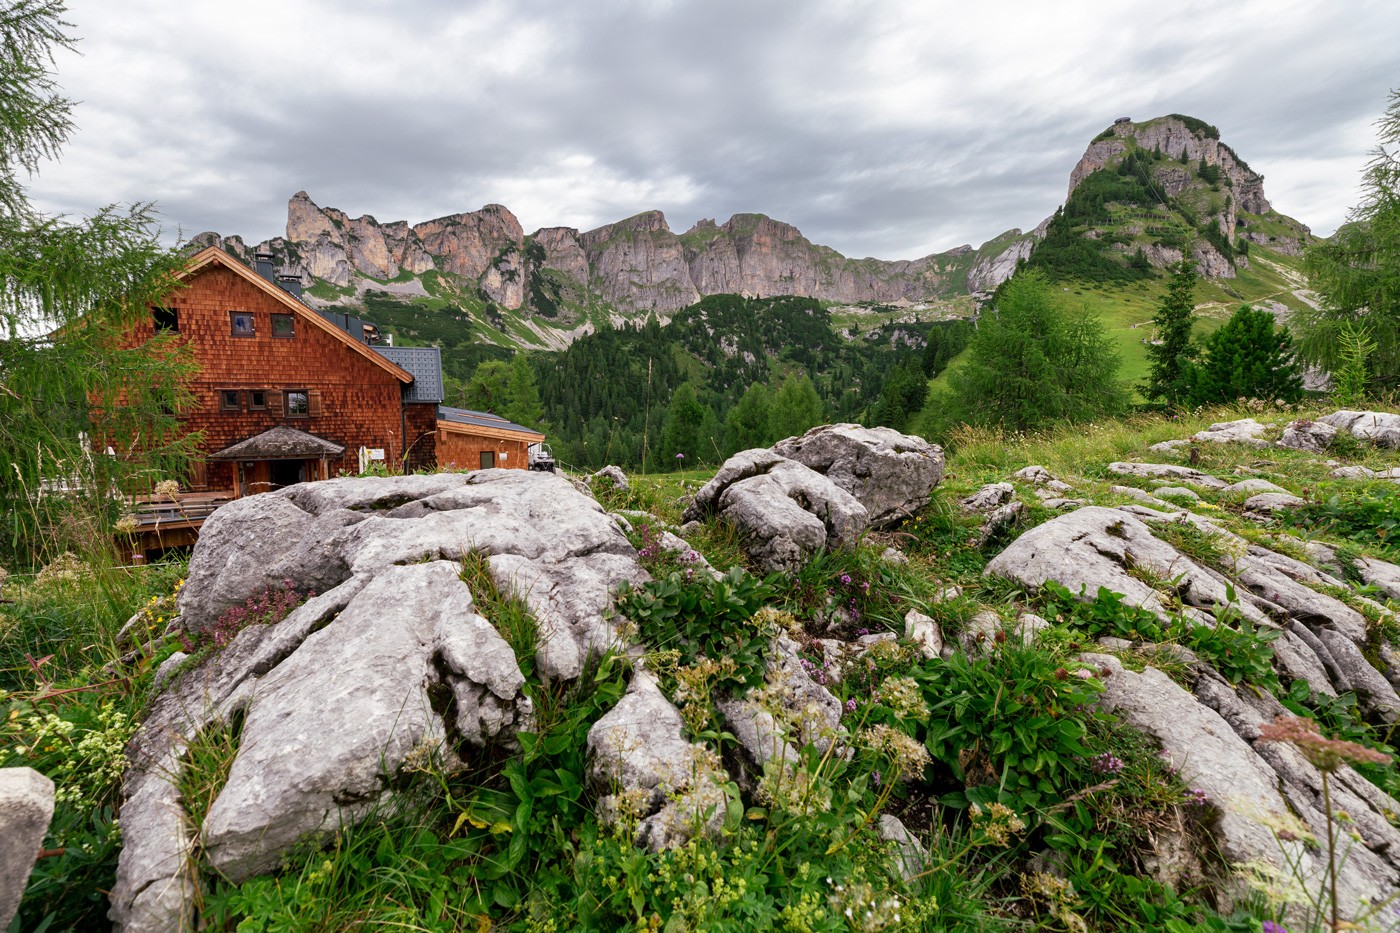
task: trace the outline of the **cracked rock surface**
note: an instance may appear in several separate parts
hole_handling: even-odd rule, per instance
[[[124,837],[110,915],[119,930],[187,929],[195,892],[188,865],[197,839],[212,866],[235,881],[275,868],[281,855],[300,839],[335,830],[392,797],[387,782],[420,756],[454,757],[456,748],[512,743],[514,734],[531,723],[532,711],[514,651],[479,608],[462,576],[461,557],[482,553],[495,587],[523,599],[540,626],[539,667],[547,677],[575,677],[589,654],[614,641],[606,615],[616,585],[649,579],[622,531],[595,501],[549,473],[499,470],[467,474],[331,480],[242,499],[223,507],[205,524],[179,604],[188,626],[194,632],[211,629],[222,613],[287,578],[319,592],[275,625],[249,625],[197,667],[167,673],[149,715],[129,747],[121,821]],[[200,827],[191,825],[175,786],[189,745],[201,731],[214,724],[242,724],[227,782]]]

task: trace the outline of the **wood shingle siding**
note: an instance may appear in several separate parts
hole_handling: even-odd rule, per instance
[[[201,368],[191,387],[199,405],[185,420],[189,430],[203,432],[202,451],[210,454],[282,423],[346,447],[344,456],[328,464],[330,475],[357,473],[359,448],[383,448],[387,465],[397,470],[411,443],[410,465],[435,466],[435,405],[402,402],[402,388],[412,377],[308,308],[232,258],[210,248],[195,256],[183,277],[186,286],[161,303],[173,311],[180,339],[189,343]],[[234,464],[227,462],[204,463],[198,489],[234,489]],[[252,316],[252,336],[233,336],[231,322],[234,311]],[[274,336],[273,315],[294,316],[293,336]],[[156,327],[154,315],[131,333],[133,345],[148,338]],[[288,392],[305,392],[305,414],[287,409]],[[160,318],[168,325],[170,315],[163,311]]]

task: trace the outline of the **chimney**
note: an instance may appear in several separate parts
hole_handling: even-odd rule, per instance
[[[288,274],[282,274],[277,277],[277,281],[280,287],[294,297],[300,300],[302,296],[303,284],[300,275]]]
[[[254,263],[257,274],[271,281],[275,281],[274,264],[274,255],[269,252],[256,252],[254,255]]]

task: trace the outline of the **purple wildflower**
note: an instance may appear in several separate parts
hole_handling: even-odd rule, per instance
[[[1118,774],[1124,767],[1124,761],[1109,753],[1103,753],[1092,758],[1090,764],[1093,771],[1100,774]]]

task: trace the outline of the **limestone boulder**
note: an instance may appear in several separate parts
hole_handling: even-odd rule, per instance
[[[495,586],[524,600],[542,629],[538,659],[547,676],[567,679],[576,676],[588,654],[611,642],[611,627],[606,620],[613,590],[625,579],[636,584],[648,579],[624,533],[594,500],[555,474],[520,470],[492,470],[469,473],[385,478],[347,478],[299,485],[233,502],[217,510],[203,528],[179,602],[180,613],[191,630],[209,630],[225,610],[288,580],[303,591],[324,592],[355,576],[370,578],[391,565],[436,559],[459,560],[471,553],[485,554]]]
[[[680,847],[698,832],[717,839],[724,824],[726,799],[719,786],[724,780],[719,765],[707,748],[684,739],[682,718],[647,671],[636,671],[624,697],[588,730],[589,778],[599,795],[598,810],[605,823],[627,818],[637,819],[637,841],[655,851]]]
[[[1261,436],[1268,430],[1265,425],[1252,418],[1213,424],[1192,436],[1192,440],[1200,442],[1221,443],[1240,443],[1252,446],[1267,446]]]
[[[708,483],[699,490],[684,516],[687,521],[717,516],[738,527],[750,556],[768,571],[790,570],[820,549],[853,543],[867,525],[868,511],[855,497],[819,472],[771,451],[755,449],[732,456]]]
[[[1357,438],[1393,449],[1400,449],[1400,414],[1376,411],[1361,411],[1341,410],[1317,420],[1341,431],[1347,431]]]
[[[1160,591],[1142,580],[1145,572],[1171,584],[1175,595],[1184,605],[1206,611],[1229,604],[1228,582],[1220,575],[1200,566],[1166,542],[1154,536],[1146,524],[1123,510],[1089,506],[1056,518],[1021,535],[987,565],[986,573],[1010,578],[1036,589],[1053,580],[1087,599],[1094,599],[1100,587],[1123,595],[1128,603],[1151,611],[1166,619],[1171,614]],[[1241,603],[1241,610],[1256,623],[1270,624],[1266,615],[1253,604]]]
[[[538,624],[537,670],[549,678],[575,677],[589,655],[616,643],[607,615],[615,587],[648,579],[624,533],[594,500],[553,474],[500,470],[438,476],[330,480],[239,500],[219,510],[204,527],[180,603],[193,635],[207,632],[225,610],[284,580],[317,592],[275,625],[248,625],[196,667],[164,665],[148,717],[129,745],[121,815],[124,843],[111,896],[111,918],[119,930],[172,930],[187,927],[197,879],[187,870],[197,840],[211,866],[237,881],[274,868],[291,846],[350,824],[376,807],[391,806],[398,776],[438,760],[451,765],[464,750],[514,746],[516,732],[532,727],[533,711],[515,651],[463,579],[463,557],[481,556],[495,590],[522,599]],[[225,785],[201,825],[191,825],[175,788],[191,743],[206,729],[241,722],[240,738]]]
[[[37,856],[43,844],[54,810],[55,788],[52,780],[31,768],[25,767],[0,768],[0,929],[7,929],[18,908]]]
[[[771,448],[777,454],[800,463],[821,474],[852,495],[866,508],[868,526],[878,528],[899,522],[924,506],[943,475],[944,455],[941,447],[916,436],[903,434],[886,427],[868,428],[854,424],[833,424],[813,428],[803,435],[781,441]]]
[[[1105,672],[1101,707],[1152,736],[1161,744],[1163,754],[1191,788],[1201,792],[1214,817],[1208,824],[1222,855],[1234,865],[1254,860],[1297,865],[1308,890],[1323,889],[1326,859],[1299,839],[1280,838],[1268,827],[1290,818],[1317,838],[1325,838],[1329,817],[1323,806],[1320,774],[1289,745],[1257,741],[1260,726],[1282,710],[1274,698],[1232,688],[1222,680],[1207,678],[1194,696],[1152,666],[1135,673],[1111,655],[1089,654],[1081,659]],[[1335,823],[1334,828],[1348,849],[1336,880],[1342,917],[1355,918],[1370,904],[1386,900],[1400,887],[1400,834],[1385,817],[1400,805],[1344,765],[1331,779],[1334,809],[1351,815],[1360,840],[1352,842],[1347,824]],[[1226,896],[1246,893],[1225,881]]]
[[[1190,467],[1174,464],[1123,462],[1113,462],[1108,465],[1108,470],[1116,474],[1181,482],[1200,487],[1214,489],[1222,489],[1229,485],[1225,481]]]
[[[1331,444],[1335,436],[1337,429],[1326,422],[1301,419],[1291,422],[1285,428],[1276,445],[1280,447],[1319,453],[1325,451]]]
[[[624,471],[616,465],[608,465],[589,476],[589,484],[594,486],[607,487],[622,490],[627,490],[631,487],[629,481]]]

